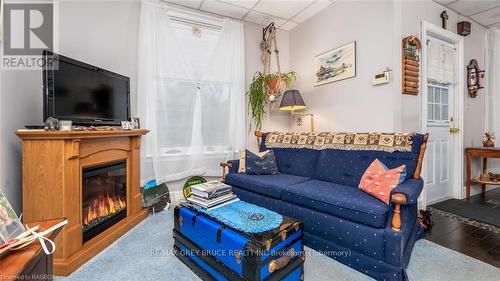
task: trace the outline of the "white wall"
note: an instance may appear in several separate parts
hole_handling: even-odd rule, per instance
[[[392,41],[393,20],[392,15],[392,2],[337,1],[328,8],[292,30],[290,36],[290,65],[292,69],[298,72],[299,77],[296,84],[302,95],[306,104],[306,111],[314,113],[316,131],[394,131],[394,121],[393,100],[397,94],[392,90],[391,85],[371,86],[372,75],[383,70],[387,67],[392,68],[394,47]],[[352,41],[356,41],[356,77],[317,87],[313,87],[313,60],[315,56],[324,52],[341,46]]]
[[[55,36],[59,43],[56,52],[130,77],[131,85],[132,115],[136,113],[136,70],[139,10],[140,6],[138,1],[60,1],[55,8]],[[2,71],[0,83],[0,116],[2,121],[0,127],[0,186],[11,201],[17,212],[21,210],[22,191],[21,174],[21,147],[20,142],[14,132],[28,124],[39,124],[43,121],[42,107],[41,70],[36,71]],[[246,75],[248,85],[254,72],[261,70],[259,45],[262,35],[262,27],[255,24],[245,23]],[[278,43],[281,53],[281,64],[284,71],[289,68],[288,60],[289,56],[289,33],[285,31],[278,31]],[[265,128],[274,128],[279,127],[279,119],[274,119],[265,123]],[[184,181],[179,181],[169,184],[172,190],[181,190]],[[252,132],[249,136],[249,146],[255,147],[255,139]],[[285,115],[282,119],[289,117]]]

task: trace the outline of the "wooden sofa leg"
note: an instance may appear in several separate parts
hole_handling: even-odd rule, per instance
[[[222,168],[222,179],[225,180],[227,174],[226,172],[226,168],[230,168],[232,167],[232,163],[229,162],[225,163],[226,162],[221,162],[220,165]]]
[[[406,204],[406,197],[404,194],[400,193],[396,193],[392,195],[391,200],[395,204],[393,217],[392,222],[392,227],[393,231],[398,232],[400,231],[401,225],[400,207],[402,204]]]
[[[400,204],[395,204],[394,213],[392,221],[392,229],[397,232],[401,231],[400,230],[401,225],[400,210]]]

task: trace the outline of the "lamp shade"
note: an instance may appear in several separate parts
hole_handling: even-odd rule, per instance
[[[279,108],[280,110],[284,110],[291,111],[300,110],[305,108],[305,104],[298,90],[287,90],[283,95]]]

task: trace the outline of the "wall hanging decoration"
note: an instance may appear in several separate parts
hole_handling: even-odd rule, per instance
[[[449,18],[449,16],[446,10],[444,11],[440,14],[440,16],[442,20],[442,27],[443,29],[447,29],[447,22]]]
[[[457,24],[457,32],[459,35],[466,36],[470,34],[471,32],[471,23],[467,21],[463,21],[458,23]]]
[[[484,88],[481,84],[482,80],[485,76],[485,70],[480,70],[479,67],[478,63],[476,59],[472,59],[467,67],[467,83],[469,95],[472,98],[476,98],[478,90]]]
[[[249,100],[249,107],[251,111],[251,117],[259,131],[262,127],[262,123],[266,112],[270,112],[278,109],[277,102],[283,91],[292,87],[296,77],[296,73],[292,71],[285,73],[281,72],[279,57],[279,51],[276,44],[276,28],[273,22],[263,29],[263,38],[260,44],[261,53],[261,62],[263,66],[263,71],[255,73],[248,92],[247,93]],[[273,51],[276,59],[277,72],[271,72],[271,62]],[[252,127],[250,123],[250,129]]]
[[[409,36],[404,38],[402,42],[402,75],[403,73],[402,82],[402,90],[403,94],[418,95],[419,91],[419,63],[420,59],[421,43],[419,39],[415,36]]]
[[[314,62],[314,71],[315,75],[314,86],[318,86],[337,81],[354,77],[356,76],[356,42],[354,41],[338,48],[323,53],[315,57]]]

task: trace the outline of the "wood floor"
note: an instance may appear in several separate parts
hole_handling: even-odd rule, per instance
[[[460,222],[452,218],[436,214],[432,214],[435,224],[431,233],[426,235],[426,239],[443,246],[488,263],[500,268],[500,234]],[[485,202],[500,202],[500,188],[486,192],[485,196],[479,195],[472,196],[469,200],[476,203],[481,204]]]

